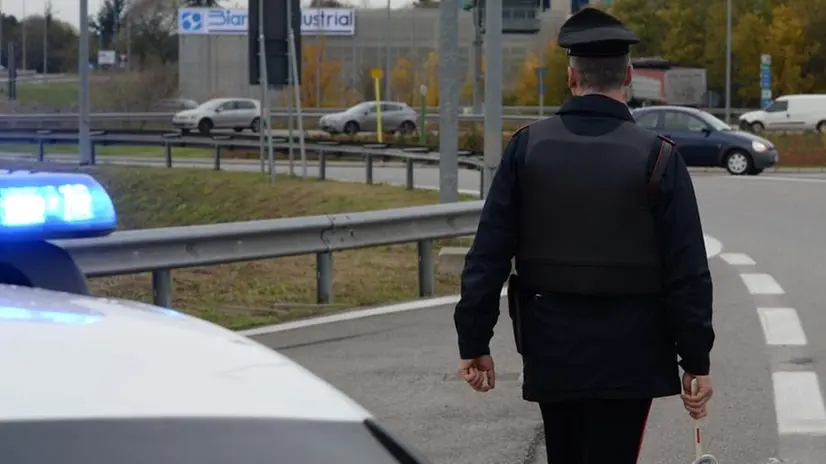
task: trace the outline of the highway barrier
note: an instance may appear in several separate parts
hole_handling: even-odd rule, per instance
[[[333,303],[333,258],[336,251],[416,242],[418,250],[418,293],[420,297],[434,296],[435,290],[435,269],[434,240],[472,235],[476,232],[483,201],[474,201],[366,212],[194,226],[122,231],[100,238],[54,241],[69,252],[87,277],[100,277],[152,272],[153,304],[166,307],[171,306],[172,285],[171,272],[178,269],[312,254],[316,255],[316,299],[319,304]],[[279,276],[266,276],[275,280]]]
[[[220,171],[224,155],[229,150],[239,150],[256,151],[260,148],[258,135],[242,134],[215,135],[211,137],[193,136],[183,136],[178,133],[126,132],[93,131],[91,138],[94,164],[96,147],[105,146],[163,146],[165,166],[170,168],[174,165],[173,148],[178,147],[202,148],[212,151],[213,170]],[[310,142],[305,145],[307,152],[315,155],[318,164],[320,180],[327,180],[327,169],[332,158],[339,156],[355,157],[364,163],[364,183],[374,184],[374,169],[377,161],[397,161],[405,164],[405,187],[413,190],[415,183],[415,164],[439,164],[440,154],[425,147],[411,146],[394,146],[374,143],[362,144],[320,140]],[[47,161],[46,147],[50,145],[78,145],[78,132],[64,132],[48,130],[22,131],[0,131],[0,152],[3,144],[37,145],[36,161],[41,162]],[[484,189],[484,174],[482,159],[476,154],[464,150],[458,160],[460,168],[477,171],[480,179],[480,196]],[[273,137],[274,149],[283,150],[289,149],[289,141],[282,137]],[[261,170],[266,169],[262,160]]]
[[[0,124],[9,127],[22,127],[45,128],[58,124],[62,125],[77,124],[79,113],[47,113],[43,114],[29,113],[15,113],[13,114],[0,114]],[[105,122],[124,122],[148,124],[171,124],[175,113],[153,112],[140,112],[136,113],[90,113],[90,124]],[[523,124],[538,120],[553,114],[558,108],[551,107],[546,109],[545,115],[541,116],[536,113],[532,114],[503,114],[503,121]],[[344,108],[337,108],[333,109],[315,110],[302,112],[302,118],[319,118],[326,114],[344,110]],[[458,114],[458,120],[466,122],[484,122],[484,114]],[[290,114],[280,110],[271,112],[271,116],[275,119],[285,118]],[[438,112],[428,112],[426,118],[432,120],[437,120],[441,117]],[[731,112],[735,116],[751,110],[744,109],[736,109]],[[720,112],[713,109],[714,114]]]

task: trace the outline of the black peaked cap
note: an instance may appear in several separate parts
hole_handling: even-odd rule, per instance
[[[606,57],[621,56],[629,53],[630,46],[639,42],[639,37],[630,30],[616,17],[595,8],[584,8],[569,18],[561,27],[558,36],[558,45],[567,49],[570,56],[594,57]]]

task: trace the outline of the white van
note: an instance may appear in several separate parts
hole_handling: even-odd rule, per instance
[[[807,94],[805,95],[790,95],[777,98],[763,110],[754,111],[743,114],[739,119],[741,128],[753,132],[759,132],[764,130],[793,131],[809,131],[816,130],[821,133],[826,132],[826,94]]]

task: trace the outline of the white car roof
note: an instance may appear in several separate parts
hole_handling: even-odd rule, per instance
[[[82,418],[217,417],[277,418],[360,422],[373,416],[348,397],[284,356],[245,337],[207,322],[169,310],[131,301],[103,299],[0,284],[0,365],[4,366],[0,386],[0,421]]]

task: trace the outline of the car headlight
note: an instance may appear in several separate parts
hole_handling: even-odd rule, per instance
[[[752,144],[752,149],[756,152],[760,153],[766,151],[768,148],[765,144],[757,141],[753,141]]]

